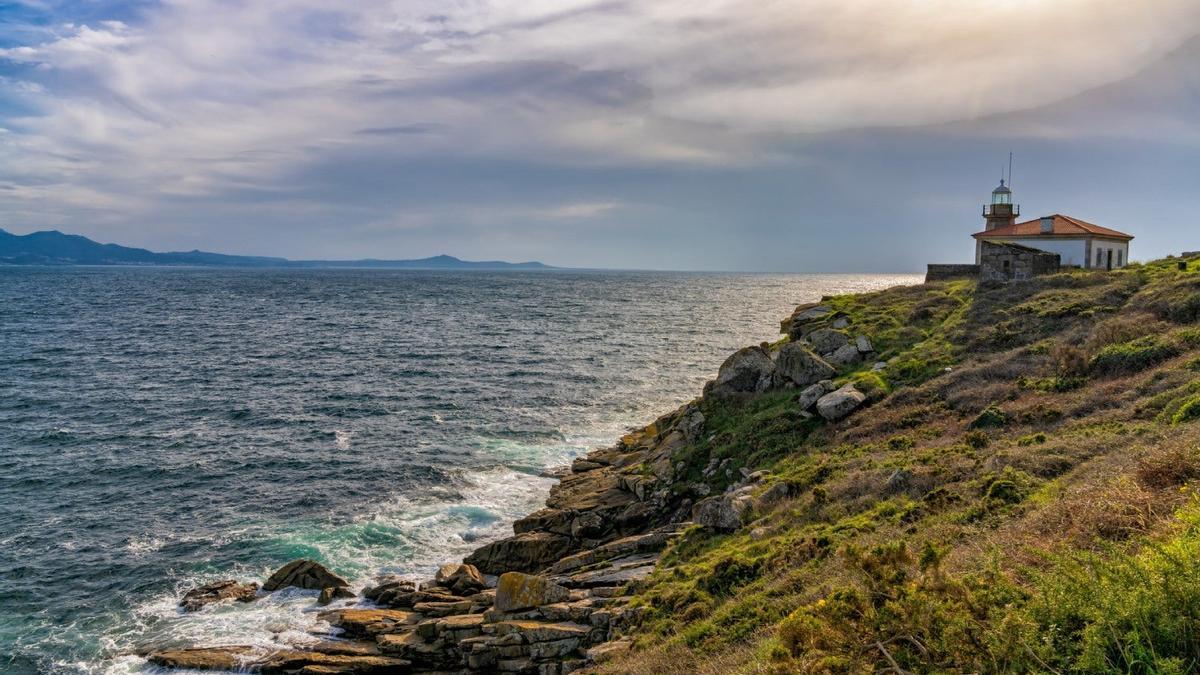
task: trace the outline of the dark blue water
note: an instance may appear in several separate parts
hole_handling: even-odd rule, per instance
[[[229,577],[261,580],[272,568],[298,556],[319,558],[358,583],[381,571],[421,574],[509,531],[511,520],[537,508],[551,482],[539,474],[695,396],[730,350],[777,336],[778,320],[796,304],[827,294],[914,282],[913,276],[786,276],[638,273],[506,273],[64,268],[0,268],[0,672],[136,672],[143,663],[130,653],[149,644],[262,642],[300,635],[314,622],[312,593],[285,593],[248,605],[222,606],[183,616],[174,607],[180,592],[203,581]]]

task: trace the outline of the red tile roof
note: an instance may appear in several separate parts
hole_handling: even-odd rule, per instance
[[[1040,218],[1010,225],[1001,226],[989,231],[974,233],[972,237],[983,238],[1035,237],[1046,236],[1084,236],[1089,235],[1112,238],[1131,240],[1133,236],[1114,230],[1096,225],[1071,217],[1058,214],[1053,214],[1053,226],[1051,232],[1043,232]]]

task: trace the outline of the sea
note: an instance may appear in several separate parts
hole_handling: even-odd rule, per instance
[[[779,322],[796,305],[830,295],[920,282],[914,275],[825,275],[540,271],[495,272],[87,267],[0,267],[0,672],[116,674],[152,671],[138,654],[151,647],[234,644],[263,646],[304,639],[318,623],[314,591],[286,590],[247,604],[224,604],[185,614],[176,605],[182,593],[200,584],[224,578],[261,581],[284,562],[303,557],[319,560],[361,587],[381,572],[427,578],[438,564],[459,559],[484,542],[511,534],[511,521],[539,508],[554,480],[546,473],[697,396],[728,354],[739,347],[779,338]]]

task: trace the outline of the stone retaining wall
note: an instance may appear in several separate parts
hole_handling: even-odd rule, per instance
[[[980,274],[980,269],[979,265],[971,264],[928,264],[927,268],[926,283],[951,279],[972,278],[976,277]]]

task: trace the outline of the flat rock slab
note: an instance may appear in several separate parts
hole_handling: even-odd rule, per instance
[[[616,567],[603,569],[580,573],[570,576],[565,584],[571,587],[582,588],[621,586],[628,583],[645,579],[652,573],[655,567],[655,562],[638,566]]]
[[[265,675],[282,675],[286,673],[301,673],[305,675],[391,675],[411,672],[411,662],[388,656],[355,654],[334,654],[316,651],[288,649],[271,653],[266,653],[247,646],[216,647],[158,651],[147,655],[148,662],[163,668],[220,671],[252,669]]]
[[[380,634],[400,632],[411,630],[422,617],[419,613],[392,609],[342,609],[319,613],[318,617],[343,630],[347,636],[358,638],[372,638]]]
[[[165,668],[205,670],[237,670],[254,661],[252,648],[248,646],[224,646],[218,647],[193,648],[157,651],[145,656],[150,663]]]
[[[575,638],[586,639],[591,631],[591,627],[569,622],[551,623],[525,620],[527,621],[505,621],[489,625],[490,631],[497,636],[520,635],[526,643],[543,642]]]

